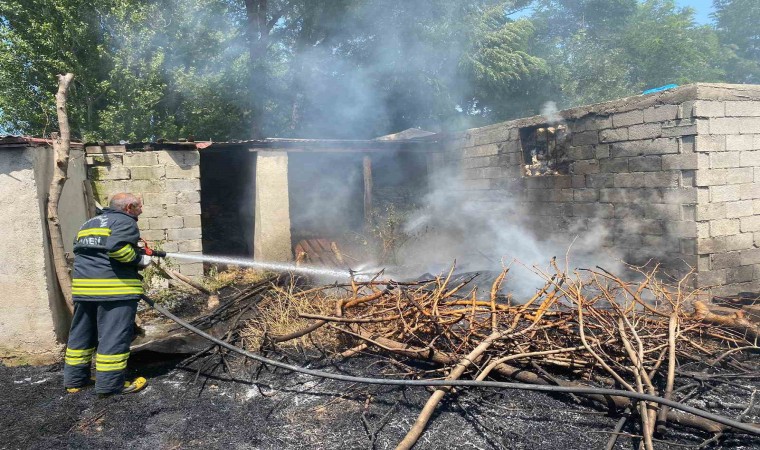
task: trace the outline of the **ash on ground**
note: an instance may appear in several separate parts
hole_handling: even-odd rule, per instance
[[[3,394],[0,404],[0,448],[131,448],[135,449],[204,448],[264,449],[303,448],[394,448],[413,424],[430,393],[422,388],[357,385],[310,377],[233,360],[234,379],[221,367],[184,365],[179,358],[168,360],[166,355],[142,353],[130,360],[130,375],[147,375],[150,385],[138,394],[99,399],[91,389],[69,395],[63,390],[61,367],[0,367],[0,388]],[[486,389],[460,389],[441,404],[415,449],[603,449],[618,418],[572,402],[568,397],[533,392]],[[367,355],[341,360],[289,354],[284,360],[322,370],[364,376],[398,376],[398,368],[380,356]],[[695,448],[708,436],[696,436],[676,429],[655,444],[655,448],[671,448],[670,441]],[[727,434],[719,443],[726,448],[759,448],[760,440]],[[615,448],[626,449],[637,447],[639,441],[624,434],[619,438]],[[623,433],[637,434],[636,420],[630,420]]]

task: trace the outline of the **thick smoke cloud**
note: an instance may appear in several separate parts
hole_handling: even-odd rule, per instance
[[[444,274],[455,260],[459,271],[498,271],[503,266],[512,266],[504,290],[516,293],[516,300],[532,295],[537,287],[543,284],[540,277],[533,272],[532,267],[552,273],[548,263],[555,257],[560,268],[572,269],[600,265],[611,271],[620,270],[620,256],[602,246],[609,232],[600,225],[571,226],[567,233],[555,235],[536,235],[525,221],[527,212],[515,201],[509,200],[510,192],[487,192],[467,190],[456,168],[434,174],[430,189],[423,201],[424,207],[414,214],[405,225],[405,231],[414,237],[401,252],[404,270]]]
[[[403,8],[394,7],[395,1],[372,0],[361,2],[342,16],[324,18],[322,28],[328,31],[296,45],[293,52],[272,50],[270,56],[278,58],[269,73],[268,94],[273,98],[267,110],[275,120],[294,121],[287,137],[308,138],[369,138],[415,126],[434,131],[446,131],[443,117],[426,115],[424,111],[436,102],[451,116],[466,118],[465,105],[457,101],[467,99],[473,88],[460,73],[459,59],[469,44],[456,32],[437,31],[439,39],[431,39],[425,28],[437,23],[457,23],[462,10],[455,2],[405,2]],[[494,194],[497,198],[466,190],[455,168],[445,173],[431,174],[430,190],[417,201],[422,206],[408,217],[402,230],[413,237],[398,251],[401,276],[445,272],[456,259],[459,271],[499,270],[502,264],[513,264],[508,288],[520,294],[530,294],[541,280],[521,265],[545,267],[555,255],[562,266],[571,242],[570,267],[604,264],[611,268],[615,254],[600,262],[600,248],[607,231],[599,228],[572,230],[563,236],[536,236],[524,226],[525,211],[504,192]],[[291,201],[291,215],[301,232],[336,233],[348,223],[356,229],[355,219],[363,214],[355,200],[361,194],[360,159],[352,161],[355,167],[336,174],[335,155],[320,157],[316,154],[307,158],[294,157],[290,167],[291,195],[301,195]],[[245,52],[240,46],[242,40],[234,39],[226,51],[202,66],[197,76],[212,76],[211,69],[222,71],[225,58],[229,61],[229,72],[234,74]],[[181,21],[200,26],[204,16],[202,10],[178,0],[174,9]],[[199,66],[193,53],[168,53],[167,63],[180,70]],[[554,103],[546,103],[543,112],[550,124],[561,121]],[[215,16],[207,18],[220,29],[233,25]],[[278,89],[287,90],[287,86],[294,87],[294,95],[276,94]],[[288,76],[276,78],[278,71],[288,71]],[[331,201],[317,201],[328,195]],[[244,204],[249,206],[253,199],[245,199]]]
[[[408,20],[387,16],[392,7],[382,1],[369,1],[353,11],[350,20],[343,21],[331,39],[346,45],[332,48],[328,41],[307,47],[295,56],[296,82],[304,96],[300,113],[310,126],[297,137],[374,137],[384,131],[398,132],[394,124],[412,125],[441,132],[440,124],[418,116],[413,99],[421,99],[399,88],[420,86],[415,78],[432,74],[451,83],[446,87],[451,98],[465,98],[471,88],[458,73],[456,55],[463,53],[465,42],[448,41],[442,54],[436,44],[412,35]],[[390,275],[409,278],[428,272],[435,274],[446,272],[456,260],[457,271],[498,271],[503,265],[513,265],[506,288],[521,296],[530,295],[541,280],[529,268],[535,265],[545,269],[552,257],[557,257],[559,265],[564,267],[567,253],[569,267],[604,265],[613,271],[618,264],[619,255],[604,255],[601,248],[608,231],[591,223],[560,236],[537,236],[525,226],[525,214],[516,202],[508,200],[511,193],[484,194],[466,189],[455,166],[442,173],[430,174],[429,190],[416,201],[421,207],[408,216],[402,231],[411,237],[397,252],[398,267],[386,267]],[[342,186],[321,176],[335,171],[335,157],[315,157],[309,158],[309,169],[289,174],[298,186],[314,186],[312,194],[303,194],[304,198],[329,192],[332,199],[341,205],[350,205],[350,199],[361,194],[361,187],[347,177]],[[298,206],[297,216],[302,223],[319,221],[331,224],[340,215],[343,221],[353,221],[352,212],[344,208],[324,208],[325,201],[306,201],[294,199]],[[405,5],[405,13],[418,19],[419,24],[430,18],[429,2],[413,2]],[[548,123],[563,123],[555,103],[550,101],[542,109]],[[382,45],[361,41],[360,35],[382,40]],[[361,66],[357,67],[357,53],[362,51]],[[456,7],[439,14],[456,14]],[[436,101],[432,90],[426,101]],[[337,231],[343,224],[332,224]]]
[[[468,7],[446,0],[415,1],[402,3],[388,0],[366,0],[356,2],[336,17],[324,18],[320,28],[323,32],[288,57],[288,67],[292,70],[293,84],[302,95],[295,103],[299,122],[294,129],[300,137],[366,139],[414,127],[440,132],[446,121],[456,117],[466,121],[466,114],[459,108],[472,89],[459,65],[470,44],[462,27],[463,13]]]

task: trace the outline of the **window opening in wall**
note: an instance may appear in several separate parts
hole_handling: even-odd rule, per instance
[[[528,127],[520,129],[520,135],[522,146],[525,176],[565,175],[569,173],[570,162],[567,156],[568,136],[566,125],[550,126],[545,126]]]

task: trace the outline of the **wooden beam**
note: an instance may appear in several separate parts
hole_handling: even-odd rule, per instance
[[[90,180],[85,179],[83,182],[83,193],[87,215],[88,220],[89,219],[97,215],[97,211],[96,202],[94,194]]]
[[[373,186],[372,173],[372,164],[370,155],[365,155],[363,159],[364,190],[364,211],[365,223],[368,227],[372,225],[372,190]]]

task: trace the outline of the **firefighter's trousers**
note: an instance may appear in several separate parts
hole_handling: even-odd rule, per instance
[[[64,383],[66,388],[84,386],[90,382],[90,366],[94,356],[97,371],[95,387],[97,393],[102,394],[118,393],[123,389],[130,346],[134,331],[133,327],[137,308],[137,300],[126,300],[122,301],[93,301],[75,302],[75,308],[65,356]]]

